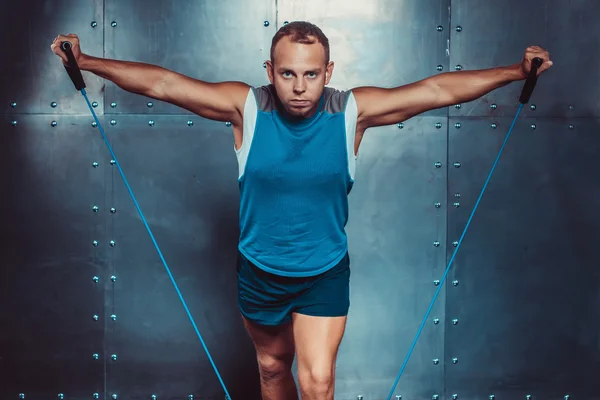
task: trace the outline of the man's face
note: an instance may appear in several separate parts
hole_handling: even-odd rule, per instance
[[[300,117],[311,117],[316,110],[325,85],[329,83],[334,66],[333,61],[325,66],[325,51],[321,43],[307,44],[295,43],[291,41],[289,37],[284,37],[277,43],[274,54],[275,64],[267,60],[267,70],[270,82],[274,85],[278,96],[287,112],[293,116]]]

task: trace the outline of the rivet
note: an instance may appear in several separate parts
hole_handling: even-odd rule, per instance
[[[531,129],[534,130],[536,129],[536,124],[531,124]]]
[[[113,125],[113,126],[117,124],[117,121],[113,119],[113,120],[110,121],[111,125]]]
[[[402,398],[402,396],[400,395],[396,395],[396,400],[401,400]]]
[[[17,104],[16,102],[11,102],[11,106],[12,108],[16,108]]]
[[[536,110],[536,106],[535,104],[531,104],[530,107],[531,110],[534,111]]]
[[[95,128],[96,126],[97,128],[97,122],[95,121],[93,121],[91,125],[91,126]]]
[[[99,282],[99,278],[98,276],[94,276],[93,278],[93,282],[97,283]]]
[[[117,400],[118,398],[117,394],[112,394],[111,397],[113,400]]]
[[[99,243],[97,242],[99,241],[94,240],[93,242],[93,246],[96,247],[97,247]]]
[[[461,104],[456,104],[455,107],[456,109],[460,109],[461,108]]]
[[[439,65],[435,68],[439,71],[442,71],[443,70],[443,66],[441,65]]]
[[[110,210],[110,212],[114,214],[115,212],[116,214],[116,210],[113,206]]]
[[[25,394],[24,393],[20,393],[19,395],[19,399],[25,399]]]
[[[111,247],[115,247],[116,243],[114,240],[111,240],[109,243]]]
[[[458,280],[455,280],[452,282],[453,286],[458,286],[459,282]]]
[[[458,362],[458,358],[454,357],[456,358],[452,358],[452,360],[453,364],[457,364]]]
[[[51,106],[52,108],[56,108],[57,107],[57,103],[55,102],[51,102]]]
[[[453,319],[452,322],[453,325],[457,325],[458,323],[458,319]]]
[[[453,400],[457,400],[458,398],[458,394],[453,394],[452,397]]]
[[[96,21],[92,21],[91,23],[91,27],[95,28],[97,27],[97,23]]]
[[[60,393],[58,395],[58,399],[63,400],[64,398],[64,394]]]
[[[152,120],[149,121],[149,126],[154,126],[155,124],[156,123]]]
[[[357,400],[363,400],[363,396],[362,395],[358,395],[357,398]]]
[[[284,21],[283,25],[287,25],[289,22],[288,21]]]
[[[491,394],[493,395],[489,395],[488,399],[491,400],[495,400],[495,395]]]
[[[439,395],[435,394],[432,396],[432,400],[437,400],[439,399]]]
[[[459,208],[460,207],[460,203],[458,202],[454,202],[453,205],[455,208]]]
[[[404,127],[404,123],[398,123],[397,125],[399,129],[403,129]]]
[[[452,165],[456,168],[460,168],[461,167],[461,163],[460,162],[456,162]]]
[[[99,208],[97,205],[94,205],[92,209],[93,209],[93,212],[98,212]]]
[[[99,164],[97,163],[99,162],[93,162],[93,164],[92,164],[94,168],[97,168]]]
[[[111,165],[115,165],[116,163],[117,162],[113,159],[111,159],[110,162]]]
[[[492,123],[491,126],[492,129],[496,129],[497,128],[497,124],[496,123]]]
[[[98,106],[98,102],[94,101],[93,103],[92,101],[92,106],[93,108],[97,108]]]
[[[159,398],[154,394],[152,394],[151,399],[152,400],[156,400]]]
[[[51,124],[52,127],[56,127],[57,126],[57,122],[56,121],[52,121]]]
[[[111,108],[116,108],[117,107],[117,103],[115,102],[111,102]]]
[[[117,356],[116,354],[112,354],[111,357],[112,360],[115,361],[117,360]]]
[[[435,208],[439,208],[441,207],[441,203],[439,202],[435,202],[437,203],[434,203]]]
[[[94,393],[93,396],[94,399],[99,399],[99,393]]]
[[[147,106],[148,108],[152,108],[153,106],[153,102],[147,102]]]
[[[188,395],[188,400],[193,400],[194,398],[194,396],[192,395]]]
[[[456,198],[460,198],[461,196],[461,194],[459,193],[455,193],[454,197]]]
[[[229,127],[233,124],[230,122],[226,122],[225,125]]]
[[[192,120],[188,120],[187,123],[188,126],[193,126],[193,124],[194,124]]]
[[[442,165],[441,162],[437,162],[433,165],[437,168],[441,168]]]
[[[116,321],[117,317],[114,313],[113,315],[112,313],[111,318],[113,321]]]
[[[530,395],[526,395],[526,400],[531,400],[532,398],[532,396]]]
[[[117,26],[117,22],[116,21],[112,21],[111,24],[112,27],[116,27]]]
[[[96,353],[95,352],[92,356],[94,360],[98,360],[99,359],[99,355]]]
[[[115,282],[117,280],[116,276],[112,275],[110,279],[111,279],[112,282]]]
[[[574,129],[574,125],[572,124],[569,125],[569,130],[573,130]]]
[[[458,32],[461,32],[462,31],[462,27],[460,26],[458,26],[454,29]]]
[[[458,245],[458,241],[453,241],[455,242],[452,242],[453,247],[457,247]]]
[[[94,321],[98,321],[99,320],[99,316],[98,315],[94,315],[93,318]]]
[[[440,242],[438,241],[434,241],[433,243],[434,247],[438,247],[440,246]]]
[[[264,27],[268,27],[270,25],[269,21],[264,21],[263,24]]]
[[[496,110],[497,109],[497,105],[493,103],[493,104],[490,105],[490,107],[492,110]]]
[[[266,62],[263,63],[263,68],[266,68],[267,64],[266,66]]]
[[[461,123],[456,123],[455,126],[456,129],[460,129],[461,127]]]
[[[434,285],[435,286],[439,286],[440,282],[440,280],[435,280],[433,281]]]
[[[437,324],[435,325],[439,324],[439,320],[440,322],[439,318],[434,318],[433,320],[434,324]]]
[[[463,69],[462,65],[457,65],[455,66],[455,70],[456,70],[458,71]]]
[[[570,400],[570,395],[565,395],[564,398],[564,400]]]
[[[438,32],[442,32],[443,30],[443,26],[439,25],[438,27],[437,25],[437,30]]]
[[[442,124],[438,122],[438,123],[435,124],[435,126],[438,130],[439,129],[442,127]]]
[[[569,105],[568,108],[571,112],[574,108],[574,106],[573,105]]]
[[[439,359],[435,358],[437,359],[433,359],[433,363],[434,365],[438,365],[439,363]]]
[[[12,126],[17,126],[17,122],[18,121],[14,120],[11,122]]]

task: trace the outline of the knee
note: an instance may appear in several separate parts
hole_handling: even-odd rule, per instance
[[[329,366],[313,366],[309,368],[299,368],[298,373],[299,383],[303,392],[311,394],[314,396],[325,395],[333,391],[334,383],[334,374],[333,369]]]
[[[275,357],[268,355],[258,355],[258,362],[259,370],[261,378],[265,381],[269,381],[276,380],[284,378],[291,373],[291,369],[293,360],[293,356],[289,359],[291,357]]]

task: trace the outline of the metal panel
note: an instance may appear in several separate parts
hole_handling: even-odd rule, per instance
[[[365,2],[356,2],[341,0],[332,0],[325,2],[318,0],[278,0],[278,27],[286,21],[301,20],[307,19],[320,27],[329,38],[331,57],[336,66],[331,80],[331,87],[345,88],[373,85],[387,87],[394,87],[410,83],[439,73],[437,67],[441,66],[444,72],[448,70],[448,58],[446,53],[448,42],[449,1],[429,0],[393,2],[380,0]],[[423,115],[447,115],[447,109],[437,109]]]
[[[114,117],[115,125],[109,125],[107,130],[120,164],[188,307],[233,398],[259,398],[259,382],[254,349],[244,330],[237,306],[236,266],[239,198],[237,183],[237,163],[233,149],[233,134],[227,124],[182,116],[152,116],[152,127],[147,116],[124,116]],[[150,398],[151,393],[161,398],[184,398],[191,394],[198,398],[224,399],[223,391],[166,270],[163,265],[115,166],[108,201],[115,210],[108,228],[105,246],[112,240],[116,242],[108,257],[109,269],[117,276],[112,297],[117,318],[107,335],[107,344],[110,354],[117,354],[117,361],[111,363],[107,371],[109,393],[116,393],[129,398]],[[243,378],[237,370],[245,371]]]
[[[483,398],[493,394],[499,399],[520,399],[531,393],[534,399],[560,398],[569,393],[575,399],[600,399],[600,384],[597,378],[600,361],[598,312],[600,287],[600,257],[593,245],[600,223],[597,206],[600,201],[600,186],[593,166],[600,149],[598,137],[600,121],[595,119],[579,119],[570,129],[567,121],[560,119],[520,119],[517,123],[457,255],[451,275],[459,284],[448,288],[447,296],[447,320],[458,319],[458,324],[447,326],[447,394],[457,393],[460,398]],[[452,208],[448,217],[448,241],[458,240],[505,137],[512,119],[498,118],[499,129],[492,130],[488,119],[451,118],[451,126],[460,121],[460,129],[451,128],[449,136],[449,163],[460,162],[460,168],[451,168],[449,176],[449,196],[459,193],[459,208]],[[451,363],[453,356],[458,358],[458,364]]]
[[[85,2],[74,0],[39,1],[34,5],[30,2],[10,2],[10,11],[5,4],[4,12],[0,13],[0,35],[8,49],[0,66],[0,113],[20,113],[69,114],[86,112],[87,106],[80,98],[59,59],[51,50],[50,46],[55,37],[60,34],[76,33],[80,38],[84,52],[96,56],[103,56],[103,0],[94,0]],[[90,101],[101,101],[102,79],[84,71]],[[95,28],[91,25],[94,21],[98,24]],[[57,103],[54,108],[51,103]],[[12,103],[17,103],[13,108]]]
[[[274,15],[274,2],[265,0],[260,0],[250,3],[241,0],[221,2],[205,0],[177,2],[177,7],[171,2],[153,2],[151,8],[145,0],[126,1],[106,0],[106,57],[115,59],[151,63],[205,81],[242,81],[252,85],[268,84],[267,74],[263,64],[269,57],[270,41],[275,32]],[[124,91],[111,82],[107,82],[106,93],[107,110],[112,113],[160,113],[179,114],[188,112],[171,104],[154,101],[152,109],[147,106],[148,99]],[[109,107],[112,102],[117,104],[115,108]]]
[[[461,0],[452,2],[450,68],[460,65],[467,70],[481,69],[518,63],[522,60],[526,47],[533,45],[542,46],[550,52],[554,65],[543,77],[543,84],[538,85],[531,99],[531,104],[537,105],[535,110],[523,109],[523,116],[538,117],[600,117],[600,95],[597,89],[600,82],[600,70],[594,67],[599,61],[598,45],[600,10],[596,1],[580,0],[546,0],[542,2],[527,2],[519,0],[487,1],[484,6],[480,0]],[[451,116],[511,116],[515,114],[523,82],[508,85],[472,102],[465,104],[459,109],[451,108]],[[491,103],[498,105],[495,110],[490,108]],[[456,29],[457,25],[463,28],[459,33]]]
[[[104,256],[91,244],[105,223],[92,211],[104,192],[102,168],[92,168],[93,156],[98,153],[97,142],[90,137],[93,131],[88,118],[65,116],[2,115],[0,119],[1,126],[0,143],[4,151],[0,161],[2,189],[2,223],[0,229],[2,256],[0,303],[0,369],[0,399],[17,399],[21,392],[29,399],[57,398],[60,392],[68,398],[91,398],[93,392],[101,393],[104,386],[102,353],[104,337]],[[94,275],[100,278],[96,284],[93,279]],[[51,126],[52,120],[57,122],[56,128]]]
[[[381,127],[367,131],[361,147],[354,189],[350,196],[350,217],[348,227],[351,261],[351,305],[346,334],[341,346],[336,373],[336,398],[349,399],[361,394],[366,399],[386,398],[392,386],[437,287],[433,282],[442,276],[445,259],[446,216],[445,205],[446,171],[446,128],[442,118],[420,117],[406,122],[400,130],[398,126]],[[445,303],[443,288],[395,393],[407,398],[432,398],[433,394],[443,395],[444,385],[443,346]],[[440,364],[434,364],[433,359],[440,359]]]

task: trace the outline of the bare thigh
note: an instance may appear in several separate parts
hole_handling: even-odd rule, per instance
[[[259,367],[263,370],[275,369],[283,363],[291,369],[295,354],[295,347],[294,336],[291,323],[278,326],[270,326],[260,325],[253,322],[242,316],[245,326],[256,349]]]

